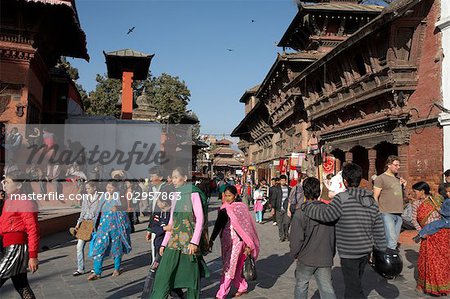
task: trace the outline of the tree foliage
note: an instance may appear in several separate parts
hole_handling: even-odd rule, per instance
[[[85,108],[85,112],[89,115],[120,116],[120,108],[116,105],[118,101],[121,96],[121,81],[117,79],[110,79],[103,75],[97,74],[96,79],[97,84],[95,90],[89,94],[89,98],[84,104]]]
[[[199,121],[198,123],[194,124],[192,128],[192,137],[195,139],[199,139],[201,126],[200,125]],[[198,116],[192,111],[191,111],[187,114],[190,116],[197,119],[198,121]]]
[[[135,99],[144,92],[150,105],[155,108],[161,120],[166,123],[180,123],[182,117],[186,112],[187,105],[190,100],[190,91],[185,82],[176,77],[164,73],[157,77],[152,76],[149,72],[148,78],[144,81],[134,81],[132,86]],[[115,107],[121,95],[121,80],[111,79],[103,75],[97,75],[96,79],[97,83],[95,90],[90,93],[89,98],[85,104],[85,110],[88,115],[105,115],[116,116],[120,115],[120,107]]]
[[[190,91],[184,81],[180,81],[178,77],[174,77],[164,73],[157,77],[154,77],[149,74],[149,78],[143,82],[142,86],[145,90],[147,97],[162,119],[167,119],[167,123],[180,123],[180,120],[184,113],[186,113],[186,108],[190,100]]]
[[[79,78],[79,74],[78,69],[74,67],[67,61],[66,61],[65,57],[61,57],[60,61],[56,67],[61,69],[65,71],[70,77],[73,81],[74,82],[77,89],[80,94],[82,103],[84,107],[86,105],[85,104],[88,99],[88,95],[85,89],[77,81]]]

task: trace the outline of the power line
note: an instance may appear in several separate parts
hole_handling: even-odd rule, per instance
[[[204,135],[215,136],[230,136],[231,138],[231,134],[227,133],[205,133],[201,132],[200,135]]]

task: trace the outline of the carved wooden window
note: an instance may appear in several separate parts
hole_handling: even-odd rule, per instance
[[[396,34],[394,47],[395,53],[397,60],[397,64],[405,64],[409,63],[412,44],[412,38],[414,33],[414,29],[412,28],[398,28]]]
[[[356,54],[354,58],[355,64],[357,68],[358,72],[360,76],[364,76],[367,72],[366,65],[363,56],[360,54]]]

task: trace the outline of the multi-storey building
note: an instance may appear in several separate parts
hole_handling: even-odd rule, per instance
[[[442,128],[438,123],[438,110],[432,108],[442,102],[440,90],[442,57],[440,33],[436,33],[435,24],[439,17],[440,0],[397,0],[385,8],[361,5],[356,1],[325,1],[314,4],[299,4],[299,12],[281,40],[280,46],[293,48],[296,53],[279,55],[276,62],[255,94],[257,104],[232,133],[248,143],[247,148],[257,145],[249,154],[264,152],[264,148],[271,148],[268,160],[281,159],[293,152],[303,152],[314,155],[315,174],[321,176],[321,160],[326,154],[335,156],[337,170],[344,161],[352,161],[362,166],[364,173],[364,184],[369,185],[371,176],[384,172],[384,164],[388,155],[393,154],[399,155],[402,166],[400,174],[411,182],[426,180],[434,187],[439,182],[442,165]],[[265,143],[258,143],[260,136],[271,134]],[[316,138],[320,151],[311,150]],[[266,129],[262,129],[262,122],[266,123]]]

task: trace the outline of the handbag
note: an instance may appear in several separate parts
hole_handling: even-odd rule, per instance
[[[80,224],[80,225],[76,232],[75,237],[78,239],[86,241],[90,241],[92,237],[93,227],[94,229],[93,221],[91,220],[83,220]]]
[[[250,253],[246,258],[244,264],[243,270],[242,272],[242,276],[245,280],[249,281],[253,281],[257,279],[257,277],[255,261],[252,255]]]

